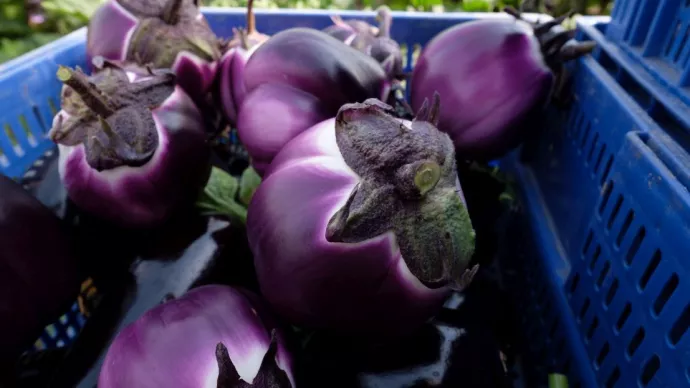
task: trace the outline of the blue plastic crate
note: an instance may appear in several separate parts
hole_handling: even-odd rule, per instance
[[[612,20],[605,30],[608,38],[620,44],[620,48],[643,65],[646,70],[685,104],[690,104],[690,0],[617,0],[612,11]]]
[[[523,313],[522,325],[529,377],[544,384],[547,372],[567,372],[572,387],[690,386],[690,334],[685,334],[690,323],[690,276],[690,220],[688,115],[677,97],[677,89],[662,85],[642,62],[634,60],[606,37],[622,24],[594,23],[600,19],[584,18],[579,22],[579,38],[596,40],[599,45],[593,56],[581,59],[568,67],[573,77],[574,102],[567,110],[549,109],[539,137],[530,146],[531,158],[522,163],[517,153],[501,162],[516,177],[523,205],[522,216],[515,220],[504,243],[510,288]],[[0,66],[0,99],[3,103],[0,125],[10,125],[12,137],[0,131],[0,173],[20,177],[29,165],[53,145],[45,137],[59,100],[60,85],[55,76],[58,64],[85,66],[84,29],[16,60]],[[443,14],[395,13],[391,35],[405,47],[407,70],[411,69],[413,54],[439,32],[452,25],[477,18],[508,17],[496,14]],[[260,11],[256,11],[258,28],[269,35],[292,26],[322,28],[330,25],[329,12],[302,10]],[[230,36],[232,27],[244,24],[244,9],[205,9],[211,27],[221,36]],[[339,12],[344,18],[357,17],[374,22],[374,13]]]

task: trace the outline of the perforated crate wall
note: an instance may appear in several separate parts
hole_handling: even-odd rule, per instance
[[[690,386],[690,332],[690,195],[687,190],[688,181],[679,181],[663,160],[674,156],[661,139],[662,133],[654,131],[650,133],[630,132],[612,168],[611,176],[607,181],[578,259],[574,261],[567,288],[570,302],[600,381],[607,387]]]
[[[0,99],[2,106],[0,113],[0,174],[12,177],[21,177],[32,163],[40,158],[46,150],[56,146],[46,137],[52,125],[53,115],[59,110],[61,83],[56,79],[57,65],[80,66],[86,69],[84,40],[87,32],[82,29],[17,59],[0,65]]]
[[[539,141],[535,158],[527,165],[510,160],[519,181],[536,246],[546,260],[540,263],[552,280],[548,298],[544,298],[536,285],[532,304],[551,307],[547,301],[565,297],[570,308],[559,316],[566,331],[572,321],[600,387],[690,387],[690,283],[690,193],[690,147],[688,125],[690,112],[681,109],[644,69],[619,51],[601,32],[606,27],[581,24],[579,37],[597,40],[599,47],[592,56],[572,67],[576,100],[568,112],[550,111],[549,127]],[[542,353],[556,354],[560,345],[536,341]],[[549,329],[545,320],[536,329],[550,334],[546,338],[557,338],[561,328]],[[552,314],[543,309],[547,321]]]
[[[612,21],[607,27],[606,35],[612,40],[619,43],[628,54],[635,58],[656,78],[687,104],[690,104],[690,38],[690,0],[617,0],[612,11]]]
[[[539,137],[534,160],[530,165],[548,206],[560,239],[568,255],[575,255],[585,234],[591,211],[608,176],[617,151],[622,144],[626,133],[634,128],[646,128],[644,121],[632,107],[636,103],[594,58],[585,58],[569,68],[573,75],[573,102],[566,111],[552,106],[547,114],[544,128]]]

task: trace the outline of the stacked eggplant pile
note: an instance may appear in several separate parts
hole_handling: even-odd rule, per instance
[[[249,1],[246,27],[235,25],[233,37],[216,37],[194,0],[108,0],[93,17],[88,28],[87,52],[91,70],[61,66],[56,73],[63,85],[60,108],[49,135],[59,148],[59,178],[72,204],[82,213],[122,229],[141,230],[159,229],[190,208],[205,215],[224,216],[244,229],[256,287],[218,282],[193,288],[152,307],[117,333],[107,348],[98,377],[98,387],[255,387],[259,388],[332,387],[406,387],[509,386],[506,367],[494,339],[479,342],[463,334],[465,330],[491,331],[509,309],[488,283],[496,241],[489,241],[503,185],[488,186],[477,167],[504,156],[535,135],[543,108],[566,89],[563,63],[591,52],[592,44],[575,41],[560,25],[563,18],[541,23],[526,22],[518,12],[507,10],[513,16],[463,23],[443,31],[425,46],[412,72],[405,74],[400,45],[390,36],[391,12],[384,6],[377,11],[378,25],[333,17],[333,25],[322,31],[297,26],[270,36],[258,32]],[[75,279],[68,247],[57,249],[65,282]],[[247,154],[247,167],[236,173],[228,165],[228,155]],[[229,150],[223,139],[236,130],[243,150]],[[475,318],[459,331],[449,323],[459,314]],[[64,294],[54,293],[45,310],[55,310]],[[401,355],[412,351],[427,361],[411,361]],[[113,235],[106,247],[128,244]],[[471,355],[458,356],[458,347],[472,348]],[[440,345],[448,335],[455,339],[448,349]],[[409,102],[401,96],[405,85],[411,89]],[[229,249],[241,250],[242,240]]]

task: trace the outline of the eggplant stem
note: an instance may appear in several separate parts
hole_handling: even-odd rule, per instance
[[[246,14],[247,20],[246,19],[247,27],[247,35],[248,35],[255,32],[256,25],[255,16],[253,10],[253,0],[248,0],[247,5],[247,16]]]
[[[111,101],[105,96],[101,92],[88,78],[80,69],[74,70],[64,66],[60,66],[57,72],[57,78],[66,85],[73,89],[81,98],[85,105],[98,115],[103,117],[107,117],[113,114],[115,110]]]
[[[162,14],[161,19],[167,24],[172,25],[176,25],[179,21],[180,10],[182,6],[183,0],[168,0],[165,5]]]
[[[377,13],[377,18],[379,18],[379,30],[377,36],[380,37],[390,37],[390,30],[392,23],[392,17],[390,7],[383,5],[378,8]]]

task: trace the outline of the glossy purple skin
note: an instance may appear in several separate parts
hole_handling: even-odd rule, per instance
[[[523,128],[520,124],[531,111],[545,103],[554,79],[553,74],[544,62],[538,41],[534,38],[531,28],[524,23],[513,20],[483,20],[464,23],[448,29],[435,37],[423,50],[414,68],[411,85],[411,105],[416,110],[420,108],[425,98],[430,98],[435,91],[439,92],[444,102],[441,106],[439,129],[449,134],[455,145],[459,156],[486,160],[502,156],[516,146],[529,128]]]
[[[206,137],[202,117],[190,97],[177,86],[169,98],[159,107],[152,110],[158,133],[159,145],[150,161],[140,167],[122,166],[111,170],[97,171],[86,162],[84,145],[70,146],[59,145],[59,170],[62,181],[72,201],[82,209],[121,225],[132,227],[154,227],[167,220],[176,210],[193,202],[208,178],[210,152],[206,144]],[[58,120],[59,115],[67,116],[66,111],[59,111],[54,120]]]
[[[95,56],[102,56],[107,59],[125,61],[127,53],[129,40],[137,26],[138,18],[119,4],[114,0],[107,0],[92,16],[89,23],[87,35],[87,59],[90,63]],[[171,67],[178,78],[178,83],[195,101],[199,101],[211,87],[215,78],[217,64],[213,62],[208,62],[189,52],[180,52]]]
[[[14,361],[39,335],[44,326],[51,323],[68,308],[78,294],[80,280],[69,234],[65,227],[53,213],[18,184],[4,176],[0,175],[0,248],[0,314],[0,386],[2,383],[5,367],[14,367]]]
[[[99,377],[98,388],[156,388],[161,387],[194,388],[216,387],[218,375],[218,366],[215,355],[216,344],[221,342],[227,347],[230,358],[243,381],[251,383],[256,376],[269,346],[271,330],[275,328],[273,321],[257,296],[247,291],[219,285],[210,285],[193,289],[180,297],[153,308],[118,334],[108,350]],[[279,368],[286,372],[294,388],[292,361],[284,343],[282,333],[277,331],[278,347],[276,362]]]
[[[278,84],[265,84],[260,86],[247,96],[238,121],[238,135],[251,157],[254,168],[261,176],[271,162],[274,156],[292,139],[311,126],[332,116],[331,111],[323,107],[320,101],[312,95],[290,86]],[[274,126],[278,123],[279,127]]]
[[[261,174],[279,150],[290,140],[306,129],[329,117],[334,117],[340,107],[348,102],[360,102],[370,98],[386,100],[391,87],[382,68],[375,60],[320,31],[302,28],[294,28],[278,33],[262,44],[251,56],[244,69],[244,83],[247,94],[239,110],[238,131],[241,141],[246,145],[254,167]],[[266,88],[266,85],[274,85],[271,90],[276,90],[276,96],[271,96],[266,90],[258,93],[259,88]],[[267,96],[263,100],[258,95]]]
[[[270,83],[286,84],[300,89],[320,99],[325,106],[334,110],[333,115],[345,103],[363,101],[368,98],[378,98],[385,102],[389,89],[384,71],[374,59],[320,31],[304,28],[292,28],[276,34],[258,48],[251,57],[245,68],[244,82],[248,93],[263,84]]]
[[[221,58],[218,70],[218,91],[220,98],[220,106],[226,119],[233,125],[236,125],[239,109],[247,93],[244,81],[244,70],[247,62],[254,51],[258,46],[254,46],[251,50],[246,50],[241,47],[237,47],[230,50]]]
[[[262,293],[275,311],[293,324],[326,329],[345,334],[388,335],[403,334],[420,326],[439,310],[450,292],[448,288],[430,289],[423,285],[409,270],[400,253],[393,232],[355,244],[347,243],[332,243],[326,240],[326,226],[329,220],[346,201],[359,178],[344,162],[335,139],[335,119],[329,119],[307,130],[288,143],[275,158],[253,198],[248,211],[247,232]]]

